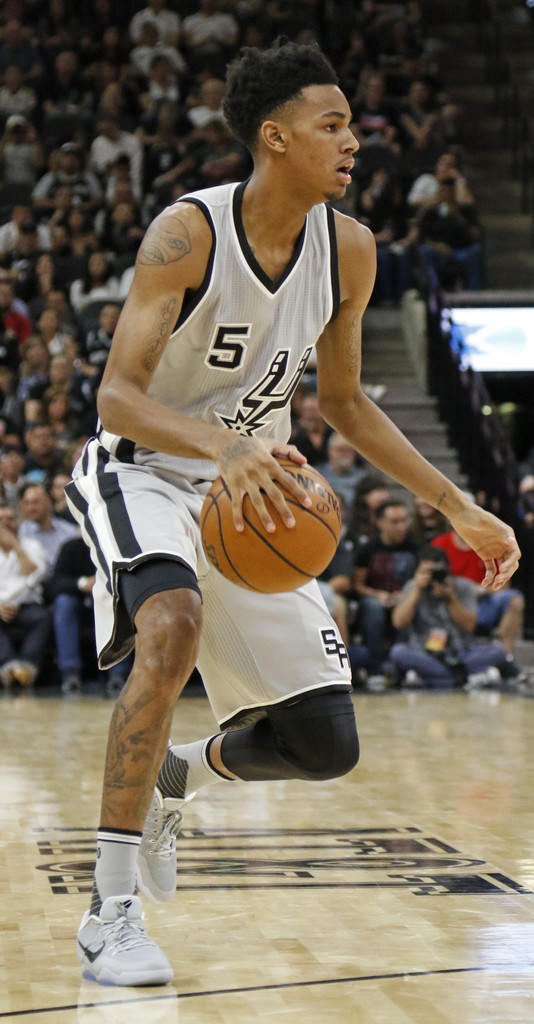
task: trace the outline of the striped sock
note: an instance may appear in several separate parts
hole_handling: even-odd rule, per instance
[[[97,833],[97,855],[91,903],[91,914],[98,914],[104,900],[110,896],[134,894],[136,890],[136,874],[137,856],[142,833],[119,829],[110,829],[101,827]]]
[[[219,773],[212,765],[209,753],[210,746],[215,736],[188,744],[178,745],[172,745],[168,750],[158,777],[158,786],[163,796],[183,799],[192,795],[204,786],[222,781],[234,781]]]

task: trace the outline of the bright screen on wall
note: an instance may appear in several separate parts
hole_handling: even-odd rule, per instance
[[[450,306],[442,310],[442,328],[449,337],[452,348],[460,354],[462,366],[481,372],[534,372],[534,307],[458,307]]]

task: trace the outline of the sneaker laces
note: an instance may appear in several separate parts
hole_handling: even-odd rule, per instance
[[[112,953],[129,951],[146,947],[153,947],[155,944],[147,934],[142,923],[128,917],[125,907],[119,906],[117,920],[106,925],[106,938],[109,942],[109,952]]]
[[[156,852],[161,856],[171,858],[175,853],[175,841],[177,836],[180,831],[183,819],[183,814],[179,809],[162,813],[165,819],[162,827],[159,822],[159,815],[155,816],[151,834],[148,840],[148,844],[152,852]]]

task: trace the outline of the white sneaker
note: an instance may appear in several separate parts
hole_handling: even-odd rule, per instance
[[[486,669],[478,672],[469,674],[464,689],[467,691],[486,689],[493,689],[501,683],[501,675],[499,669],[495,666],[491,666]]]
[[[97,916],[86,910],[79,927],[77,939],[77,954],[85,977],[103,984],[134,986],[166,984],[172,980],[173,970],[166,956],[144,930],[142,906],[138,896],[109,896],[104,902]]]
[[[184,799],[164,798],[157,786],[144,824],[137,862],[137,888],[150,900],[157,903],[166,902],[174,896],[176,889],[176,838],[181,828],[183,817],[180,807],[194,795]]]

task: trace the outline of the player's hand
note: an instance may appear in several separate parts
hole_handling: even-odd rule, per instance
[[[454,517],[450,517],[451,525],[467,544],[477,553],[484,563],[486,572],[481,586],[486,589],[492,586],[493,590],[500,590],[508,581],[518,568],[521,553],[513,530],[491,513],[473,504]]]
[[[215,460],[222,476],[230,490],[234,525],[238,531],[244,531],[243,510],[243,496],[248,495],[265,529],[269,532],[274,532],[276,527],[265,500],[269,499],[286,527],[293,528],[296,522],[278,484],[283,483],[291,495],[302,504],[309,507],[311,500],[304,489],[280,466],[276,456],[290,459],[298,465],[304,464],[306,459],[295,446],[281,443],[275,440],[251,438],[228,431]]]

